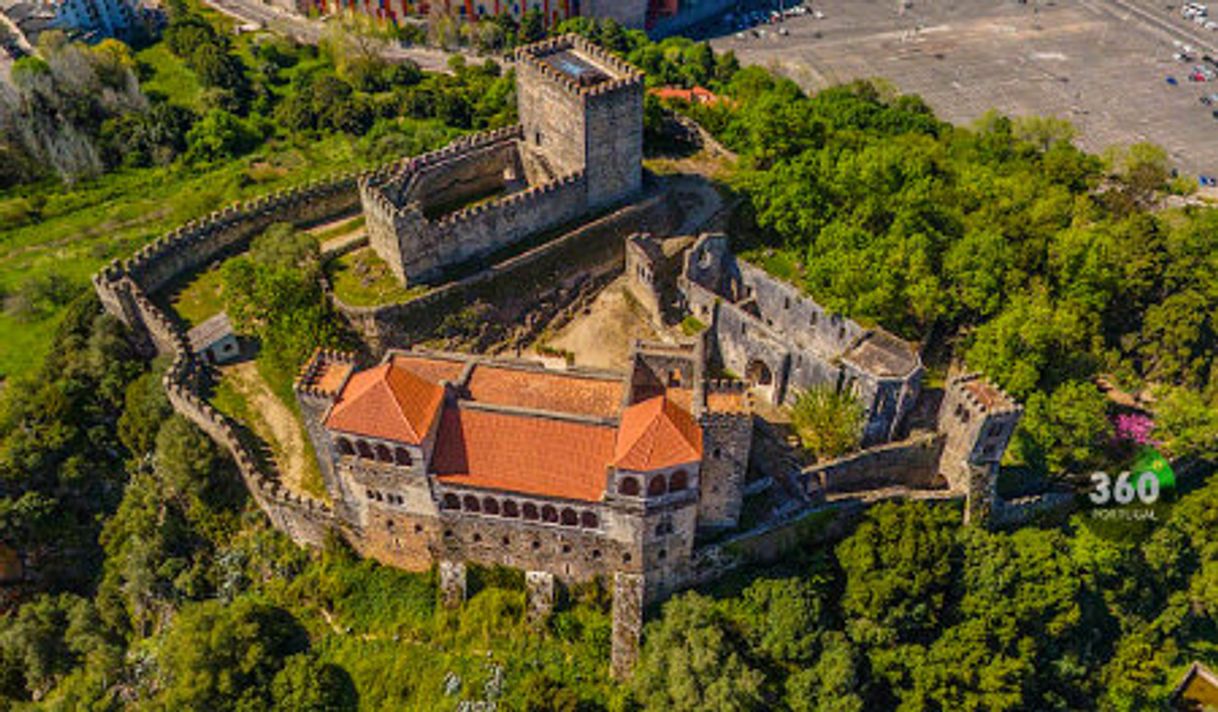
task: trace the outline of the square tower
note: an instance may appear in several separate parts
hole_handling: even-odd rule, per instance
[[[556,174],[563,175],[582,171],[586,174],[588,207],[594,209],[622,200],[638,192],[642,184],[643,100],[643,75],[635,68],[606,51],[576,35],[565,35],[520,48],[516,53],[518,111],[523,132],[523,145]]]
[[[962,492],[971,489],[975,466],[981,466],[984,471],[995,468],[1001,459],[1023,413],[1022,407],[1010,396],[978,374],[967,373],[949,377],[938,417],[938,427],[944,438],[944,445],[940,460],[940,470],[953,490]]]

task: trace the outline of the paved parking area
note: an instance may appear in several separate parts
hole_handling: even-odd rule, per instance
[[[905,92],[922,95],[941,117],[957,123],[968,123],[992,108],[1008,115],[1052,115],[1071,120],[1079,130],[1078,144],[1097,153],[1109,146],[1147,140],[1165,147],[1181,171],[1218,176],[1218,121],[1198,98],[1218,91],[1218,82],[1194,83],[1187,80],[1191,65],[1174,60],[1177,40],[1207,52],[1202,40],[1218,45],[1218,34],[1189,25],[1179,17],[1179,6],[1147,0],[1062,0],[1022,4],[1014,0],[910,0],[903,11],[897,0],[809,0],[825,17],[795,16],[782,23],[790,36],[777,36],[775,26],[764,26],[766,37],[739,39],[733,33],[711,39],[717,50],[733,49],[742,62],[765,65],[784,73],[811,90],[857,78],[884,77]],[[1180,86],[1169,86],[1165,78],[1174,75]]]

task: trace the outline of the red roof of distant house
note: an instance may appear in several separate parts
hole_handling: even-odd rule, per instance
[[[691,414],[665,397],[658,396],[627,408],[622,417],[615,449],[613,464],[620,468],[638,471],[649,471],[701,460],[702,454],[702,434],[701,429]]]
[[[348,381],[326,420],[327,428],[355,434],[419,445],[427,435],[443,401],[444,392],[441,387],[392,362],[386,362],[372,369],[354,374]]]
[[[608,464],[612,457],[616,429],[610,426],[449,406],[442,415],[432,469],[443,483],[587,501],[600,501],[606,486]]]
[[[679,100],[691,103],[710,104],[720,101],[720,97],[706,88],[698,86],[689,89],[678,87],[666,86],[647,90],[649,93],[662,100]]]

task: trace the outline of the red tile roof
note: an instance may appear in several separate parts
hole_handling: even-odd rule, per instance
[[[464,361],[414,354],[395,354],[391,359],[394,365],[402,367],[413,372],[425,380],[435,383],[444,380],[451,382],[456,382],[466,365]]]
[[[606,468],[613,455],[615,427],[450,406],[444,409],[431,468],[441,482],[452,484],[587,501],[599,501],[604,493],[607,477]]]
[[[631,406],[623,413],[615,448],[613,464],[620,468],[637,471],[649,471],[701,460],[702,451],[702,430],[690,414],[665,397],[657,397]]]
[[[348,381],[325,423],[328,428],[355,434],[418,445],[426,437],[443,401],[444,392],[441,387],[422,378],[417,374],[391,363],[384,363],[375,368],[354,374]]]
[[[471,399],[478,402],[598,417],[615,417],[620,411],[624,385],[623,380],[598,378],[566,373],[513,368],[480,364],[474,368],[468,386]]]

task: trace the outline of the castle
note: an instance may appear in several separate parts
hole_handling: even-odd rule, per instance
[[[387,350],[374,366],[347,354],[318,350],[304,366],[293,389],[328,492],[328,502],[289,489],[267,468],[233,421],[206,402],[211,368],[193,351],[185,329],[151,295],[241,247],[273,223],[318,224],[364,206],[372,245],[407,279],[424,279],[456,264],[478,259],[639,192],[641,79],[635,70],[574,38],[561,38],[519,50],[521,125],[473,137],[435,153],[251,201],[187,224],[96,274],[93,284],[106,310],[127,324],[145,351],[173,355],[162,382],[174,411],[191,420],[232,456],[253,498],[275,526],[300,543],[318,544],[336,531],[361,553],[400,568],[436,569],[447,604],[464,599],[467,564],[502,565],[525,570],[530,617],[542,617],[554,603],[558,582],[608,581],[613,589],[613,671],[625,675],[637,654],[643,606],[684,587],[712,580],[745,560],[734,551],[778,551],[766,536],[840,495],[899,487],[964,498],[969,521],[1006,521],[1039,505],[1006,504],[997,496],[995,471],[1022,411],[1007,395],[975,374],[952,374],[930,428],[910,437],[924,370],[916,348],[896,337],[830,313],[792,287],[733,255],[724,235],[704,235],[673,260],[649,234],[611,235],[630,290],[658,324],[689,314],[708,325],[696,338],[670,343],[635,342],[626,370],[613,372],[426,350]],[[801,390],[818,385],[851,390],[866,407],[865,449],[837,460],[805,466],[775,454],[757,410],[791,402]],[[781,500],[781,511],[759,524],[744,506],[760,497]],[[587,249],[576,230],[555,241]],[[715,377],[732,371],[744,379]]]
[[[402,282],[433,281],[448,267],[486,257],[533,236],[550,231],[637,195],[642,185],[642,126],[643,80],[640,72],[616,57],[574,34],[518,48],[515,55],[517,101],[520,122],[510,127],[467,137],[443,150],[405,162],[394,175],[364,179],[359,188],[371,246]]]
[[[687,580],[696,534],[732,527],[738,522],[752,429],[746,393],[740,384],[706,381],[698,347],[636,343],[630,374],[578,369],[551,370],[535,363],[429,351],[392,351],[375,367],[357,371],[350,356],[319,350],[304,368],[295,390],[337,516],[363,541],[362,549],[387,564],[422,571],[439,562],[493,564],[549,574],[569,583],[626,573],[645,577],[644,599],[658,599]]]

